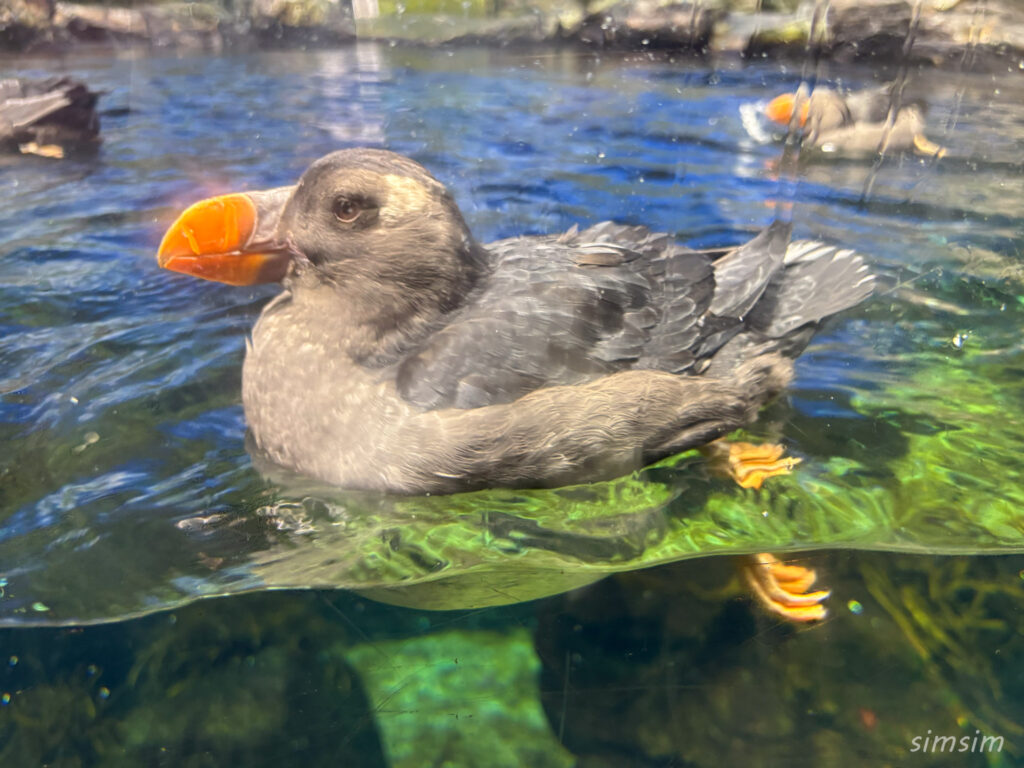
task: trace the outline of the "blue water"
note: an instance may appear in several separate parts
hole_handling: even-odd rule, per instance
[[[831,422],[861,418],[846,404],[850,394],[872,390],[890,375],[884,361],[922,345],[942,350],[983,323],[989,345],[1019,346],[1019,326],[1000,320],[999,310],[936,319],[920,308],[937,299],[954,305],[967,282],[978,287],[1021,277],[1020,234],[1024,227],[1024,89],[1017,79],[957,73],[915,72],[910,87],[929,97],[929,137],[950,150],[943,162],[903,156],[881,164],[842,162],[804,166],[798,183],[777,180],[778,146],[752,138],[740,121],[740,107],[796,86],[800,69],[771,63],[724,67],[647,58],[599,58],[568,53],[403,50],[362,44],[346,50],[216,57],[104,57],[0,62],[0,75],[70,72],[101,92],[103,147],[97,158],[54,162],[35,157],[6,160],[0,168],[0,590],[0,621],[13,624],[118,618],[181,602],[183,596],[230,590],[231,570],[277,534],[251,513],[263,504],[269,487],[249,465],[239,393],[244,337],[273,288],[235,289],[163,272],[153,259],[162,231],[185,205],[214,193],[290,185],[311,161],[342,146],[380,146],[413,156],[450,187],[480,241],[518,234],[553,232],[610,218],[670,232],[696,247],[742,243],[793,200],[797,234],[842,243],[866,253],[882,280],[884,294],[828,326],[801,360],[789,401],[795,444]],[[65,734],[55,752],[9,751],[4,765],[85,755],[83,764],[170,765],[287,764],[299,754],[310,764],[355,749],[367,766],[380,759],[360,698],[343,749],[305,725],[302,707],[273,719],[273,727],[297,729],[306,747],[233,752],[214,737],[199,750],[103,752],[95,712]],[[242,598],[228,608],[186,608],[190,628],[219,611],[258,628],[243,659],[300,653],[287,626],[304,627],[323,663],[333,631],[357,640],[437,625],[438,621],[332,594],[378,629],[337,622],[316,596]],[[83,647],[52,629],[0,635],[11,648],[40,643],[58,661],[0,675],[0,693],[31,690],[96,656],[107,659],[108,678],[140,687],[140,658],[122,670],[96,645],[125,643],[124,654],[140,653],[169,627],[160,616],[126,625],[127,641],[87,629]],[[602,598],[634,618],[607,648],[652,653],[672,613],[648,606],[650,587],[627,581]],[[681,746],[644,747],[646,758],[626,758],[625,738],[606,748],[579,735],[572,749],[604,765],[741,764],[734,748],[688,756]],[[555,610],[581,610],[589,644],[611,631],[587,597],[568,606],[512,609],[503,620],[556,630]],[[145,741],[125,691],[117,727],[150,750],[198,724]],[[788,756],[800,746],[798,729],[747,713],[756,728],[778,728]],[[544,685],[559,687],[562,655],[580,652],[560,645],[545,658]],[[870,69],[823,72],[853,87],[874,82]],[[193,534],[197,519],[234,521],[207,541]],[[608,650],[623,686],[642,671]],[[174,684],[165,657],[151,674],[155,691]],[[199,668],[220,652],[192,638]],[[706,638],[702,664],[729,666]],[[236,721],[253,723],[260,697],[235,714]],[[82,694],[102,710],[99,682]],[[750,619],[729,612],[718,621],[742,626]],[[707,567],[725,582],[731,573],[721,564]],[[888,433],[863,450],[883,452]],[[680,729],[676,712],[659,727]],[[900,282],[912,292],[889,292]]]

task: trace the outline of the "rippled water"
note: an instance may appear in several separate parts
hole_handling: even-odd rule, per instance
[[[254,472],[245,451],[239,375],[245,335],[274,289],[231,289],[158,270],[153,256],[162,231],[185,204],[217,192],[289,185],[313,159],[344,146],[384,146],[418,159],[451,188],[474,232],[481,241],[613,219],[673,232],[691,246],[739,243],[770,222],[781,202],[795,200],[796,233],[846,244],[865,253],[882,279],[880,295],[829,325],[804,356],[788,397],[767,411],[754,433],[783,439],[805,462],[804,476],[764,504],[783,511],[794,497],[846,499],[857,512],[879,505],[873,529],[835,501],[830,532],[817,525],[720,542],[708,534],[688,553],[834,545],[930,551],[1020,551],[1024,528],[1009,511],[994,520],[989,507],[1016,503],[1002,491],[1022,478],[1011,438],[1020,432],[1024,263],[1019,254],[1024,218],[1024,87],[1018,78],[923,71],[912,75],[907,95],[928,98],[930,138],[949,149],[943,160],[894,157],[883,162],[804,162],[797,183],[777,181],[779,146],[754,139],[742,127],[740,107],[797,86],[800,72],[774,64],[718,68],[661,59],[395,49],[363,45],[341,51],[188,58],[102,58],[27,62],[34,73],[69,70],[102,91],[104,149],[93,159],[57,163],[35,158],[6,159],[0,169],[0,568],[0,624],[62,623],[123,617],[181,603],[200,595],[291,585],[380,587],[452,566],[471,569],[483,555],[454,554],[461,531],[406,553],[392,540],[371,562],[366,552],[408,520],[469,520],[474,499],[410,509],[362,495],[329,509],[302,493],[283,493]],[[548,497],[486,499],[491,533],[499,516],[515,520],[516,546],[546,554],[530,562],[546,581],[571,558],[597,567],[516,597],[521,599],[596,579],[619,563],[650,564],[683,556],[670,548],[651,554],[648,526],[662,530],[669,500],[741,493],[688,473],[684,470],[641,486],[601,488],[644,526],[572,533],[570,545],[540,538],[522,520],[543,514]],[[981,470],[949,466],[942,489],[915,440],[939,434],[949,454],[975,457]],[[947,500],[903,521],[900,509],[929,491]],[[871,70],[827,72],[852,88],[874,82]],[[560,498],[575,512],[594,501]],[[531,580],[521,573],[493,590]]]

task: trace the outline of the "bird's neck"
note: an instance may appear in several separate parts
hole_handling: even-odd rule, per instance
[[[339,342],[354,361],[364,366],[383,367],[397,362],[443,326],[469,301],[473,300],[489,270],[486,250],[471,242],[465,253],[453,254],[451,258],[419,258],[411,253],[406,260],[387,263],[354,263],[334,274],[329,282],[300,277],[292,287],[293,293],[315,291],[320,294],[319,302],[324,302],[324,291],[328,291],[341,316],[337,329],[340,334]]]

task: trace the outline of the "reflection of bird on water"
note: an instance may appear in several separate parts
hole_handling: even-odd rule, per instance
[[[898,108],[891,126],[886,127],[893,100],[893,84],[883,87],[841,94],[827,87],[817,87],[798,109],[797,122],[802,130],[804,146],[842,155],[869,155],[883,150],[896,152],[912,150],[924,155],[943,157],[945,150],[925,137],[924,106],[920,103],[909,103]],[[788,93],[774,98],[765,109],[765,115],[774,122],[784,126],[789,126],[797,100],[796,94]]]
[[[95,107],[99,94],[89,90],[86,86],[67,77],[54,77],[40,81],[13,79],[0,80],[0,146],[8,151],[60,158],[69,153],[87,151],[99,146],[99,122]]]
[[[740,247],[698,253],[679,246],[667,235],[608,222],[558,235],[513,238],[485,245],[475,242],[449,192],[421,166],[399,155],[378,150],[344,150],[312,163],[295,187],[228,195],[196,203],[166,233],[157,258],[165,268],[236,285],[282,280],[285,291],[265,308],[253,331],[243,371],[243,400],[253,439],[263,458],[338,486],[404,493],[447,493],[498,486],[558,486],[620,476],[665,456],[707,444],[756,418],[757,410],[788,384],[795,359],[823,319],[864,299],[873,286],[863,260],[853,252],[810,241],[789,243],[789,226],[777,222]],[[760,558],[754,572],[761,596],[780,613],[806,619],[824,616],[823,592],[806,594],[814,574]],[[752,488],[794,466],[778,447],[734,445],[714,451],[740,484]]]

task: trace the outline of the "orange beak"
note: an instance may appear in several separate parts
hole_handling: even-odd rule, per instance
[[[166,269],[233,285],[246,285],[280,281],[286,273],[290,257],[285,249],[274,244],[268,235],[272,234],[291,188],[283,188],[266,192],[227,194],[198,202],[186,209],[171,226],[163,237],[157,256],[158,264]]]
[[[796,94],[788,93],[774,98],[765,109],[766,117],[779,124],[788,126],[793,116]],[[809,100],[805,99],[801,106],[799,116],[799,126],[804,127],[808,118],[809,108]]]

